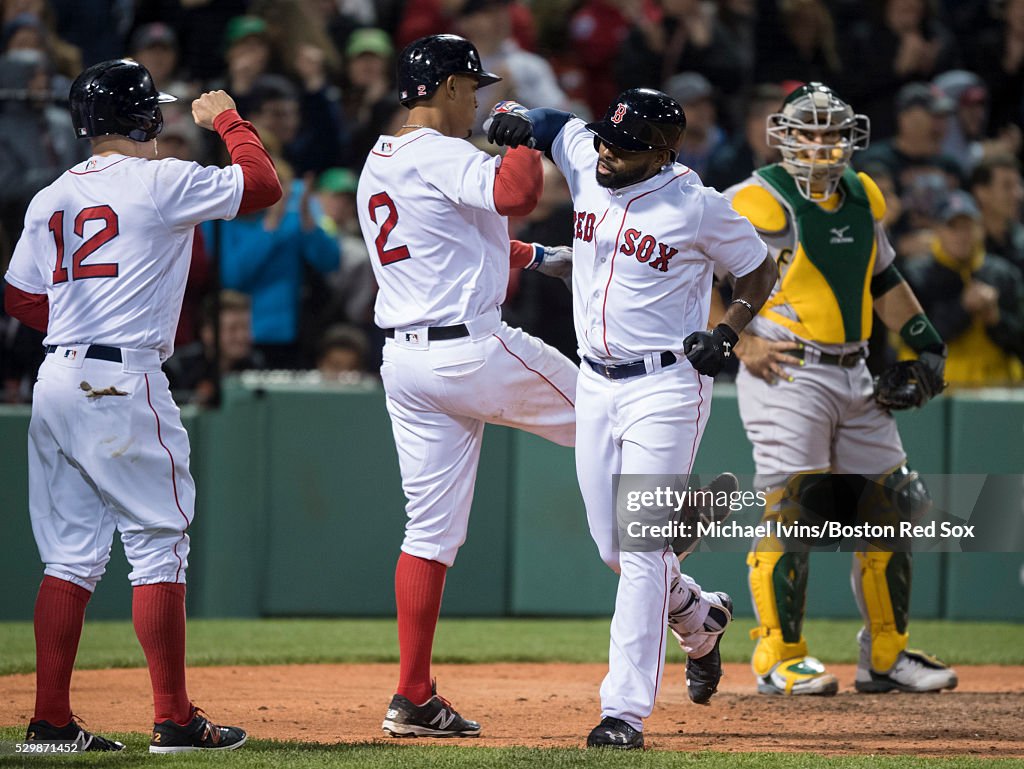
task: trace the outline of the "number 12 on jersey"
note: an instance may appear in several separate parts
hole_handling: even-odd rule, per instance
[[[104,226],[79,245],[72,255],[71,279],[76,280],[118,276],[118,262],[107,262],[84,264],[84,260],[119,234],[119,225],[117,213],[109,205],[100,205],[82,209],[74,219],[74,235],[83,238],[86,223],[92,221],[102,221]],[[64,210],[53,212],[48,222],[48,228],[54,238],[56,250],[56,262],[53,274],[53,285],[69,281],[69,271],[64,263],[65,247],[64,224]]]
[[[411,257],[408,247],[403,245],[386,248],[388,238],[398,222],[399,215],[395,204],[391,197],[385,192],[379,192],[370,197],[368,204],[369,213],[372,223],[378,223],[377,212],[379,208],[386,208],[388,212],[386,217],[380,226],[380,230],[375,240],[376,249],[381,265],[386,266]]]

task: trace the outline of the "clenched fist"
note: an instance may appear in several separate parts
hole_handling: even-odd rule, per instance
[[[725,324],[720,324],[711,331],[699,331],[691,333],[684,341],[684,352],[691,364],[700,374],[713,377],[720,373],[726,363],[733,355],[733,348],[738,341],[738,337],[734,330]]]
[[[234,101],[223,89],[204,93],[192,102],[192,112],[195,123],[199,126],[208,130],[214,130],[213,123],[217,116],[225,111],[237,108]]]

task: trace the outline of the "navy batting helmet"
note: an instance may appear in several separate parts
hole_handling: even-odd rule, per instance
[[[121,59],[102,62],[89,67],[77,77],[71,87],[69,98],[71,116],[76,135],[80,137],[93,137],[111,134],[121,135],[138,142],[149,141],[159,134],[163,126],[163,119],[159,104],[174,101],[176,97],[157,91],[150,74],[144,66],[131,59]]]
[[[646,88],[633,88],[623,92],[610,105],[603,120],[587,124],[586,128],[595,134],[595,146],[598,140],[610,146],[629,151],[669,150],[674,162],[678,146],[685,132],[686,126],[685,114],[680,104],[663,92]]]
[[[450,34],[439,34],[421,38],[409,44],[400,55],[397,76],[400,102],[405,106],[417,99],[430,96],[450,75],[463,74],[476,76],[480,87],[501,81],[500,77],[483,69],[477,49],[471,42],[459,36]]]

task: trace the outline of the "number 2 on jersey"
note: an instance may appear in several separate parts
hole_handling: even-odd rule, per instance
[[[382,266],[386,266],[412,257],[406,245],[396,246],[390,249],[386,248],[388,238],[398,222],[398,213],[394,202],[386,192],[380,192],[369,198],[368,207],[371,220],[377,224],[377,210],[382,207],[388,208],[388,215],[381,225],[380,230],[375,240],[376,249]]]
[[[119,234],[119,224],[117,214],[107,204],[85,208],[78,213],[74,221],[74,234],[79,238],[83,237],[86,223],[92,221],[102,221],[105,225],[81,244],[72,254],[72,263],[71,276],[74,280],[118,276],[118,264],[114,262],[83,264],[84,260]],[[53,285],[69,281],[69,271],[64,265],[64,210],[53,212],[47,225],[54,238],[56,249],[56,264],[53,274]]]

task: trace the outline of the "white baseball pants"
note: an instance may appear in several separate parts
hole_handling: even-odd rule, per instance
[[[133,585],[167,582],[184,584],[190,543],[186,531],[194,516],[195,488],[189,469],[189,442],[155,350],[123,351],[123,363],[84,358],[88,346],[58,347],[41,365],[35,387],[29,434],[29,504],[34,535],[46,573],[92,591],[104,573],[115,529],[119,531],[132,569],[128,577]],[[112,387],[122,394],[89,395]]]
[[[670,548],[657,552],[628,552],[619,550],[613,483],[615,474],[689,475],[710,412],[712,379],[700,376],[684,358],[676,364],[651,374],[623,380],[609,380],[595,373],[586,362],[582,363],[577,391],[577,471],[592,536],[604,561],[620,575],[610,634],[609,671],[601,686],[602,715],[621,719],[640,730],[644,719],[651,714],[663,672],[668,611],[690,601],[683,629],[699,635],[710,605],[693,579],[679,573],[679,562]],[[696,657],[707,650],[694,648]],[[703,638],[694,643],[707,647]]]
[[[575,444],[575,395],[577,370],[574,364],[553,348],[515,328],[505,325],[495,312],[493,319],[471,325],[472,337],[426,343],[425,334],[417,333],[413,344],[404,344],[402,332],[385,344],[381,371],[402,475],[408,520],[402,550],[408,554],[452,566],[460,546],[465,541],[485,422],[526,430],[566,447]]]

